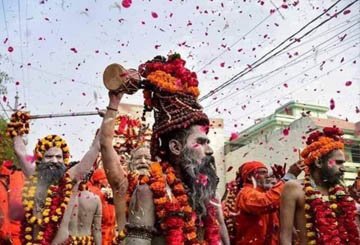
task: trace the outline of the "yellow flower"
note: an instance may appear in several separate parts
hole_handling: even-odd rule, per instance
[[[50,210],[51,209],[45,209],[42,213],[43,216],[49,216]]]
[[[37,222],[38,225],[41,225],[42,223],[42,219],[38,219]]]
[[[30,227],[26,227],[25,230],[25,232],[31,232],[32,230],[32,228]]]
[[[68,206],[66,204],[62,203],[61,202],[60,207],[66,208]]]
[[[311,223],[306,223],[306,228],[312,228],[313,226],[313,224]]]
[[[330,208],[334,210],[337,209],[338,205],[337,207],[337,204],[334,203],[330,205]]]
[[[331,200],[336,200],[336,196],[334,195],[330,195],[329,198]]]
[[[66,196],[70,196],[71,195],[71,191],[66,191],[65,194]]]
[[[310,210],[310,208],[311,208],[309,204],[305,204],[304,206],[305,210]]]
[[[310,245],[316,245],[316,240],[310,240],[312,241],[308,241],[307,244]]]
[[[310,237],[308,238],[313,237],[316,235],[315,232],[307,232],[307,237]]]
[[[50,219],[51,218],[48,217],[44,218],[44,223],[47,223],[45,224],[49,223]]]
[[[36,217],[34,216],[32,216],[29,221],[29,223],[33,224],[36,220]]]
[[[26,235],[25,238],[27,240],[31,240],[32,238],[32,236],[30,235]]]
[[[65,187],[67,189],[71,189],[72,188],[72,184],[66,184]]]
[[[55,222],[57,222],[59,218],[58,216],[52,216],[51,219]]]
[[[309,186],[305,188],[305,192],[311,191],[315,190],[310,186]]]
[[[66,197],[64,199],[64,203],[68,203],[70,200],[70,198]]]
[[[60,208],[58,208],[54,211],[56,211],[56,214],[61,215],[62,213]]]

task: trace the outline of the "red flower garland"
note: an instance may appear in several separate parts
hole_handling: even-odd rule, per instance
[[[130,199],[134,190],[138,184],[148,184],[153,193],[156,216],[165,237],[166,244],[173,245],[179,245],[183,244],[190,245],[218,245],[220,241],[220,229],[216,214],[216,208],[211,203],[207,207],[207,211],[208,213],[204,221],[205,233],[205,241],[198,241],[196,227],[196,214],[189,205],[188,198],[181,180],[176,177],[174,169],[168,163],[163,163],[161,164],[156,162],[151,165],[150,173],[151,175],[149,179],[147,176],[139,176],[135,174],[128,175],[129,186],[127,193],[127,208],[129,205]],[[167,185],[171,188],[171,193],[167,192],[166,187]]]
[[[329,197],[330,201],[323,201],[323,197],[319,190],[311,186],[310,174],[306,173],[304,184],[305,198],[305,211],[307,234],[308,244],[325,244],[323,245],[331,244],[336,245],[349,244],[353,245],[360,244],[360,240],[355,221],[356,211],[354,200],[347,194],[345,189],[342,185],[337,185],[333,188],[329,188]]]
[[[37,175],[31,177],[24,187],[23,200],[25,212],[25,219],[22,224],[21,231],[21,239],[23,244],[37,244],[46,245],[51,243],[55,236],[61,223],[68,202],[69,204],[72,187],[71,178],[67,172],[60,181],[58,185],[52,185],[49,187],[47,196],[45,200],[45,208],[41,210],[43,219],[36,218],[33,214],[34,200],[34,195],[36,192]],[[33,237],[34,227],[37,225],[40,229],[37,236]],[[63,195],[59,195],[60,192]]]

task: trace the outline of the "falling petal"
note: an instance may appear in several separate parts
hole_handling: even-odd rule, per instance
[[[331,99],[330,102],[330,108],[332,111],[335,107],[335,103],[334,99]]]
[[[10,53],[14,51],[14,49],[11,45],[9,48],[8,46],[8,52],[10,52]]]
[[[122,2],[122,6],[125,8],[129,8],[131,6],[132,2],[132,0],[123,0]]]
[[[151,16],[154,18],[158,18],[158,14],[155,12],[151,12]]]
[[[351,86],[352,85],[352,81],[346,81],[345,86]]]

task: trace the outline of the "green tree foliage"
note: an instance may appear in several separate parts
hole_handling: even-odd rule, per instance
[[[5,160],[12,160],[13,162],[17,162],[16,156],[14,152],[12,140],[10,137],[6,136],[6,131],[7,121],[1,117],[0,118],[0,164]]]

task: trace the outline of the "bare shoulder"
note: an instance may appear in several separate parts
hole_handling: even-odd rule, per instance
[[[288,195],[294,197],[299,197],[302,195],[303,191],[303,189],[302,182],[298,180],[291,180],[287,182],[286,182],[284,186],[284,188],[282,192],[282,195]]]

